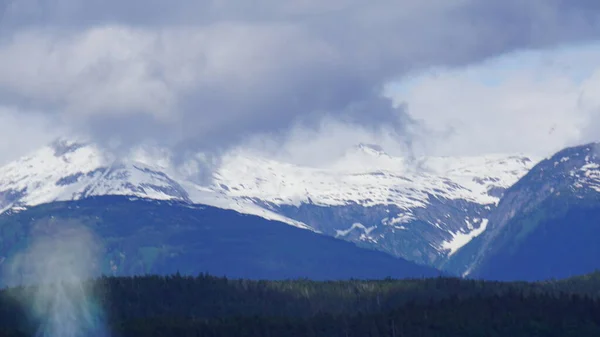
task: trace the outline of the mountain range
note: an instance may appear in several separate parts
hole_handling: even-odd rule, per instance
[[[490,278],[527,279],[572,275],[593,270],[594,262],[578,268],[563,268],[557,273],[552,263],[539,269],[527,267],[541,258],[546,235],[552,235],[552,244],[564,234],[564,225],[570,221],[593,222],[600,172],[594,143],[567,149],[545,160],[527,155],[502,154],[473,157],[425,157],[410,159],[392,156],[376,145],[360,144],[350,149],[339,159],[318,167],[298,165],[243,151],[236,151],[224,155],[218,165],[211,170],[209,179],[198,179],[198,167],[202,167],[202,156],[177,166],[167,151],[156,149],[135,149],[125,159],[112,156],[92,144],[61,140],[0,168],[0,207],[8,217],[29,210],[34,206],[65,201],[81,201],[94,197],[116,195],[183,204],[212,206],[283,223],[307,231],[351,242],[365,251],[379,251],[403,261],[436,268],[455,275]],[[594,233],[592,224],[585,230],[571,231],[570,245],[576,245],[580,235]],[[576,257],[580,259],[596,251],[582,249]],[[561,256],[565,263],[571,261],[569,255],[555,253],[551,256]],[[522,261],[522,273],[514,266]]]

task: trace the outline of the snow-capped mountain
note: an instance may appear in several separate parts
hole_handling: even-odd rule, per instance
[[[427,199],[429,195],[452,200],[464,200],[481,204],[494,204],[498,201],[503,189],[507,188],[523,176],[534,163],[531,159],[523,156],[492,155],[483,157],[429,157],[408,161],[402,157],[393,157],[371,146],[360,144],[335,163],[323,168],[302,167],[238,153],[226,156],[221,167],[215,175],[216,186],[228,195],[236,197],[254,198],[275,204],[296,205],[309,202],[319,205],[336,206],[357,203],[365,207],[384,204],[393,204],[403,208],[425,207],[428,203]]]
[[[597,243],[600,219],[600,144],[588,144],[565,149],[539,163],[507,191],[496,209],[490,217],[488,228],[485,233],[466,246],[449,261],[452,269],[466,275],[489,278],[529,280],[567,277],[581,273],[587,273],[599,268],[598,258],[600,253]]]
[[[160,200],[174,200],[192,203],[200,203],[260,216],[268,219],[282,221],[301,228],[312,229],[302,223],[283,217],[243,200],[237,200],[181,178],[172,168],[167,159],[149,155],[142,151],[135,152],[130,159],[116,159],[96,146],[61,140],[40,149],[30,155],[8,164],[0,168],[0,210],[14,209],[56,201],[75,200],[93,196],[110,195],[123,195]]]
[[[235,151],[223,156],[219,166],[212,173],[212,181],[208,184],[199,183],[194,177],[172,164],[167,153],[158,151],[159,155],[140,150],[133,151],[128,159],[115,159],[95,146],[62,140],[43,148],[28,156],[0,168],[0,209],[13,209],[61,200],[73,200],[100,195],[119,195],[205,204],[260,216],[347,240],[417,262],[440,267],[452,254],[486,229],[488,215],[498,202],[504,190],[526,174],[537,160],[523,156],[497,155],[478,157],[426,157],[410,160],[389,155],[376,146],[362,144],[350,149],[341,159],[322,167],[307,167],[283,162],[242,151]]]
[[[361,144],[351,149],[338,161],[325,167],[316,168],[302,167],[239,153],[224,156],[221,167],[215,174],[214,189],[233,198],[244,198],[275,212],[304,223],[325,234],[355,242],[359,245],[381,250],[419,263],[441,267],[448,257],[485,230],[488,215],[499,200],[504,190],[525,174],[536,161],[523,156],[492,155],[483,157],[427,157],[409,161],[405,158],[391,156],[375,146]]]

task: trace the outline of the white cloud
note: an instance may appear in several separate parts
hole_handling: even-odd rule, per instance
[[[20,111],[41,111],[100,142],[119,137],[123,144],[135,144],[150,139],[183,151],[198,149],[217,151],[234,145],[256,134],[285,132],[301,121],[311,120],[308,124],[324,132],[319,120],[331,118],[369,130],[389,130],[397,137],[406,137],[408,122],[405,114],[380,97],[380,89],[391,79],[434,66],[463,66],[518,49],[556,46],[566,42],[583,41],[596,37],[600,29],[595,23],[600,15],[592,0],[568,1],[531,0],[524,5],[521,0],[404,0],[380,0],[372,2],[349,0],[288,2],[261,0],[249,3],[238,0],[200,1],[128,0],[18,0],[4,6],[0,26],[0,104],[17,106]],[[346,138],[347,131],[339,131],[340,137]]]
[[[35,150],[42,146],[47,144],[65,132],[44,114],[32,112],[25,113],[13,107],[4,107],[0,106],[0,133],[2,141],[0,143],[0,165],[4,164],[12,160],[16,159],[24,154]]]
[[[600,105],[597,93],[600,92],[600,65],[596,64],[600,56],[600,47],[596,45],[571,47],[567,49],[517,53],[476,65],[458,69],[431,71],[390,87],[388,90],[397,103],[403,102],[407,104],[409,114],[416,119],[422,121],[430,133],[422,135],[420,141],[427,145],[429,152],[439,154],[477,154],[493,152],[522,152],[540,154],[548,154],[565,146],[593,140],[600,140],[600,132],[589,128],[590,123],[597,119]]]
[[[186,136],[203,134],[215,130],[242,128],[251,121],[259,119],[266,123],[271,116],[289,114],[288,120],[298,113],[269,107],[270,101],[277,102],[287,99],[295,85],[304,81],[298,70],[305,67],[312,76],[313,68],[323,66],[339,56],[317,38],[312,38],[303,30],[291,24],[267,23],[245,24],[232,22],[203,26],[152,28],[139,29],[124,25],[109,25],[74,31],[33,29],[19,32],[0,45],[0,91],[17,104],[26,101],[40,109],[79,121],[89,122],[90,117],[125,118],[132,115],[145,116],[171,131],[184,132]]]
[[[317,125],[298,124],[278,134],[267,133],[254,135],[242,143],[236,150],[255,152],[262,156],[266,156],[287,162],[312,167],[320,167],[335,162],[355,146],[359,144],[374,144],[382,147],[387,154],[398,156],[406,155],[417,149],[406,143],[407,135],[399,135],[395,129],[384,125],[374,128],[359,126],[355,124],[342,121],[336,118],[322,118]]]
[[[36,101],[40,105],[58,106],[62,112],[73,116],[98,113],[105,114],[117,114],[125,112],[140,111],[160,117],[168,115],[173,109],[173,93],[166,83],[151,73],[152,69],[151,47],[155,41],[153,37],[133,29],[106,26],[77,33],[30,31],[18,33],[0,49],[0,56],[5,62],[0,63],[0,86],[16,95]]]

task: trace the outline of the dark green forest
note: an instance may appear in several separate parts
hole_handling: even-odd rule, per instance
[[[582,277],[539,283],[507,283],[449,278],[414,279],[410,280],[344,281],[319,282],[306,280],[269,281],[232,280],[202,274],[196,277],[181,276],[105,277],[88,282],[85,286],[91,290],[100,307],[104,309],[108,335],[116,337],[193,336],[263,337],[324,336],[354,337],[379,336],[592,336],[600,336],[600,274],[596,273]],[[37,291],[35,287],[8,288],[0,292],[0,336],[34,336],[41,323],[34,319],[18,299],[29,298]]]

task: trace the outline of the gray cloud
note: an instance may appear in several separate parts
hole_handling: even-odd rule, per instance
[[[414,123],[403,109],[394,109],[388,100],[380,96],[383,85],[408,73],[432,66],[459,66],[518,49],[551,47],[558,44],[599,38],[600,9],[596,1],[558,0],[467,0],[287,1],[261,0],[252,2],[236,0],[190,1],[131,0],[126,2],[111,0],[20,0],[5,3],[0,28],[0,96],[10,103],[55,114],[78,130],[84,130],[102,141],[118,135],[127,144],[148,139],[183,148],[224,148],[254,134],[285,130],[301,121],[306,125],[317,125],[322,116],[333,117],[363,126],[394,128],[399,137],[407,137],[406,125]]]

